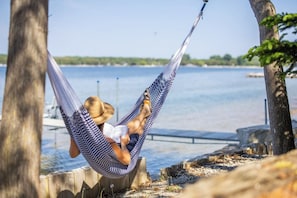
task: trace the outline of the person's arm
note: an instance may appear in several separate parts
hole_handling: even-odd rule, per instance
[[[80,151],[78,147],[77,146],[77,145],[73,139],[73,138],[70,139],[70,143],[69,154],[71,158],[73,158],[77,157],[80,153]]]
[[[115,142],[111,142],[113,143],[110,143],[117,158],[123,165],[129,165],[131,161],[131,158],[130,153],[126,147],[127,146],[122,144],[120,148],[119,145]]]
[[[117,142],[113,139],[107,136],[105,136],[106,139],[110,144],[114,152],[117,159],[124,165],[129,165],[131,161],[131,156],[129,151],[126,146],[129,143],[130,139],[128,134],[127,134],[127,130],[128,130],[127,126],[122,126],[112,127],[107,123],[105,123],[104,126],[104,135],[109,134],[109,136],[111,136],[116,133],[122,134],[126,134],[126,135],[122,135],[120,136],[120,140],[121,146],[119,146]]]

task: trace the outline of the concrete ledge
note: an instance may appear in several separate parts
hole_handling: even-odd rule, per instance
[[[255,125],[257,126],[253,126],[242,128],[240,128],[236,130],[240,144],[240,145],[244,145],[252,143],[262,143],[271,144],[272,140],[272,137],[270,133],[270,129],[269,125]]]
[[[82,197],[100,197],[100,193],[109,194],[115,192],[119,192],[130,188],[137,189],[151,181],[148,175],[146,168],[146,162],[145,158],[139,158],[139,159],[134,170],[127,175],[121,178],[117,179],[110,179],[101,175],[95,171],[91,168],[87,167],[76,169],[69,172],[63,172],[53,173],[46,175],[40,175],[40,187],[41,197],[50,198],[54,198],[61,197],[65,198]]]
[[[255,125],[257,126],[253,126],[242,128],[240,128],[236,130],[240,145],[244,145],[252,143],[263,143],[267,145],[270,144],[272,144],[272,134],[271,134],[269,125]],[[296,120],[292,120],[292,128],[295,139],[297,139],[297,122]]]
[[[272,154],[272,134],[271,134],[269,125],[255,125],[257,126],[253,126],[242,128],[240,128],[236,130],[240,144],[241,148],[253,148],[252,152],[260,154]],[[297,147],[297,122],[296,120],[292,120],[292,126],[293,134],[295,138],[295,144]]]

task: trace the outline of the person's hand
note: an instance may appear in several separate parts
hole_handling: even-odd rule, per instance
[[[127,134],[123,136],[121,136],[121,146],[125,146],[130,142],[130,138],[128,134]]]

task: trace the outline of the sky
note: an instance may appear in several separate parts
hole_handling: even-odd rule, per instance
[[[55,56],[94,56],[101,57],[105,56],[122,57],[170,58],[180,46],[191,27],[203,4],[203,0],[82,0],[49,0],[48,50]],[[229,54],[235,57],[245,54],[249,48],[259,44],[259,32],[257,23],[248,0],[209,0],[204,10],[204,14],[192,36],[190,44],[186,52],[190,57],[199,59],[208,58],[213,55],[221,55]],[[10,7],[10,0],[0,0],[0,54],[7,54],[8,48],[8,38]],[[297,13],[297,0],[272,0],[278,13],[284,12]]]

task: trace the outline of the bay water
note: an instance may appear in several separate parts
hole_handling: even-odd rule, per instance
[[[203,67],[187,66],[179,69],[171,90],[153,126],[154,130],[171,129],[204,131],[227,132],[236,133],[236,129],[249,126],[265,124],[265,101],[266,95],[264,78],[250,78],[246,76],[250,73],[262,72],[264,68],[252,67]],[[131,109],[138,98],[153,81],[163,69],[163,66],[148,67],[128,66],[81,66],[62,67],[63,72],[80,99],[82,103],[88,97],[92,95],[98,95],[117,109],[119,119]],[[196,144],[191,144],[191,140],[178,141],[174,138],[160,141],[152,141],[147,139],[142,148],[141,155],[146,158],[148,171],[153,178],[158,176],[160,169],[200,155],[212,152],[225,146],[229,142],[199,140]],[[44,127],[42,143],[42,173],[58,171],[65,171],[88,165],[82,156],[72,159],[68,156],[69,136],[66,129],[57,129],[53,127]],[[286,79],[289,102],[292,110],[297,109],[297,79],[290,79]],[[47,78],[45,97],[46,101],[45,114],[53,111],[48,109],[53,104],[54,95],[50,84]],[[6,67],[0,67],[0,109],[2,106]],[[117,116],[115,116],[109,121],[112,123],[116,122]],[[294,113],[291,119],[297,119]]]

